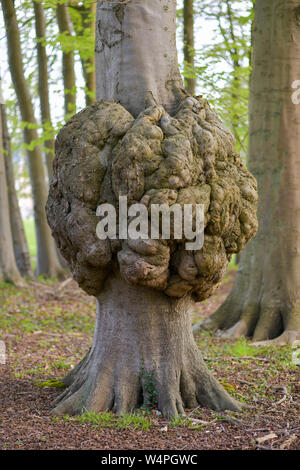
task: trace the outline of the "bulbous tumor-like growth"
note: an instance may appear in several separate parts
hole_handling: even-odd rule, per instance
[[[75,279],[86,292],[96,296],[100,293],[106,277],[118,267],[123,277],[132,285],[149,287],[163,292],[169,296],[180,298],[189,293],[198,301],[208,298],[217,288],[233,253],[238,253],[257,231],[256,209],[257,201],[257,186],[254,177],[247,171],[234,147],[235,143],[232,135],[223,125],[204,99],[188,97],[184,99],[173,117],[169,116],[163,108],[149,99],[149,106],[135,119],[122,105],[109,101],[100,101],[78,113],[61,130],[56,141],[56,157],[54,163],[54,177],[51,183],[47,209],[49,223],[62,254],[68,263]],[[95,233],[99,219],[96,215],[96,210],[99,205],[107,202],[113,204],[118,212],[119,195],[127,195],[128,205],[139,202],[143,203],[150,212],[151,204],[205,204],[205,228],[204,245],[200,251],[185,251],[185,239],[155,240],[100,240]]]

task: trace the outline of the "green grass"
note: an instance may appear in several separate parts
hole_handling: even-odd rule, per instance
[[[36,267],[36,265],[37,245],[36,240],[35,227],[35,223],[33,219],[26,219],[23,221],[25,233],[28,245],[29,252],[31,260],[32,268],[34,271]]]
[[[86,410],[86,411],[79,416],[73,417],[68,416],[70,415],[66,415],[62,418],[67,421],[74,421],[78,422],[82,424],[88,423],[92,424],[96,427],[111,427],[116,428],[122,430],[126,429],[130,429],[148,431],[151,426],[151,421],[149,417],[144,413],[139,411],[118,416],[113,413],[109,411],[104,412],[100,413],[94,412],[90,412]]]

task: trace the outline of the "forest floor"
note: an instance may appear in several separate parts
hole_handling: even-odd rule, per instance
[[[0,364],[0,449],[107,449],[111,450],[144,449],[174,450],[281,449],[300,449],[300,371],[293,359],[298,352],[290,347],[253,347],[247,340],[225,341],[204,332],[197,335],[196,340],[209,367],[227,390],[238,399],[253,406],[241,413],[225,412],[219,413],[201,408],[187,411],[187,417],[179,417],[170,421],[162,418],[156,410],[144,410],[117,418],[113,413],[86,414],[78,418],[68,417],[56,418],[51,415],[51,404],[60,391],[52,385],[60,385],[52,379],[61,379],[85,354],[90,346],[95,314],[95,301],[80,290],[72,279],[60,284],[53,281],[30,282],[26,289],[20,290],[6,284],[0,284],[0,338],[6,345],[6,364]],[[195,308],[195,322],[212,313],[226,297],[233,283],[234,271],[230,271],[216,295]]]

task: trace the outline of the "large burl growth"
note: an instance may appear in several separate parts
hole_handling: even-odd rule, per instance
[[[204,99],[185,97],[172,117],[148,95],[146,108],[136,119],[122,106],[112,101],[100,101],[74,116],[60,132],[57,138],[54,171],[47,207],[48,220],[58,245],[76,280],[83,289],[97,298],[97,318],[93,344],[85,359],[64,379],[68,387],[57,402],[56,413],[78,413],[84,408],[95,410],[113,409],[120,414],[155,399],[160,410],[168,417],[183,412],[184,407],[193,407],[199,404],[217,409],[238,409],[239,405],[227,393],[207,370],[192,336],[190,313],[194,302],[208,298],[218,287],[232,254],[240,251],[257,230],[256,210],[257,198],[256,182],[243,165],[231,134],[223,125]],[[151,204],[203,204],[205,209],[205,234],[203,247],[197,251],[186,251],[185,239],[155,240],[100,240],[96,233],[97,222],[96,209],[102,203],[112,203],[118,212],[118,198],[127,195],[128,205],[139,202],[144,204],[150,212]],[[149,376],[156,391],[155,397],[149,395]]]

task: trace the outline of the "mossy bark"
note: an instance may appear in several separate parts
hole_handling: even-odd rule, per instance
[[[299,131],[300,115],[300,106],[293,103],[291,85],[297,77],[300,58],[300,7],[298,0],[264,0],[256,3],[256,16],[254,28],[254,42],[253,71],[251,81],[249,169],[257,179],[260,197],[258,214],[259,230],[256,237],[243,252],[239,268],[232,291],[219,310],[205,321],[195,327],[195,331],[200,327],[211,330],[226,330],[219,333],[225,337],[252,336],[254,341],[281,344],[290,343],[300,338],[300,196],[300,135]]]

